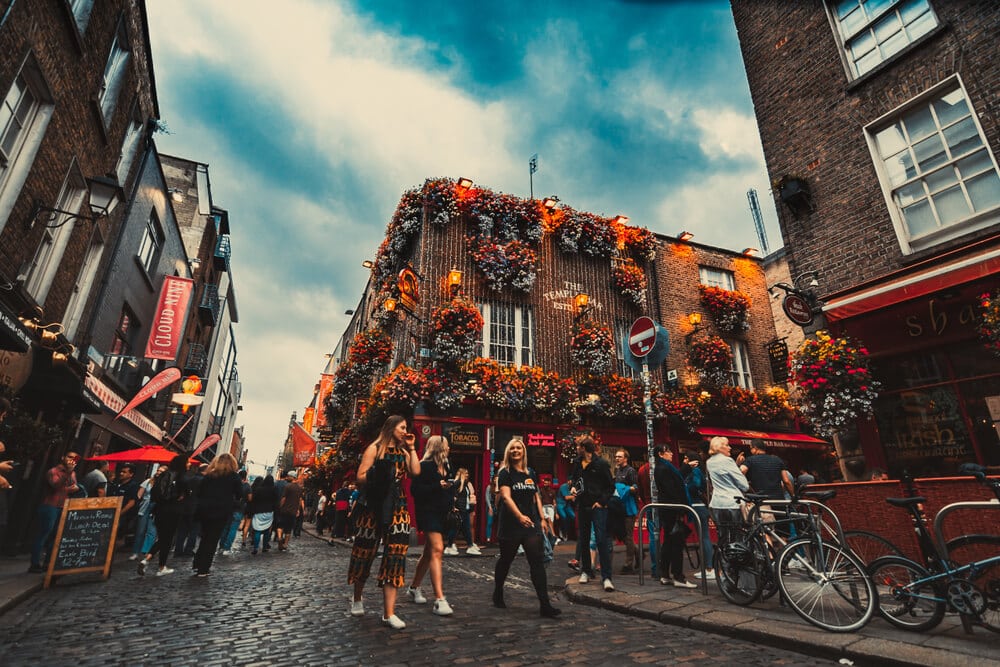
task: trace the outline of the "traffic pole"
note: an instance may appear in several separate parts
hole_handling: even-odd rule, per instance
[[[656,453],[654,440],[653,425],[653,419],[654,415],[652,407],[650,374],[647,358],[643,356],[642,363],[641,379],[643,386],[643,394],[644,410],[648,456],[650,488],[650,502],[657,502],[657,491],[654,474]]]

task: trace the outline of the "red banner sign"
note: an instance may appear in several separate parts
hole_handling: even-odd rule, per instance
[[[292,429],[293,451],[294,467],[303,467],[312,465],[314,463],[316,454],[316,442],[302,427],[299,423],[293,423]]]
[[[175,367],[171,367],[163,370],[147,382],[117,413],[113,419],[117,419],[175,382],[180,379],[181,371]]]
[[[205,438],[191,454],[192,458],[197,456],[204,451],[213,446],[220,441],[221,437],[219,434],[211,434]]]
[[[157,308],[144,354],[145,358],[175,361],[184,329],[187,313],[191,300],[194,284],[192,279],[166,275],[161,289]]]

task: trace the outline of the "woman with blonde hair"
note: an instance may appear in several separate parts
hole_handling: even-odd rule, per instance
[[[540,616],[553,618],[561,614],[560,610],[552,606],[548,596],[546,572],[544,566],[543,523],[549,523],[544,519],[540,497],[538,476],[527,464],[526,448],[522,440],[515,438],[508,443],[505,449],[502,466],[498,474],[499,496],[499,525],[498,536],[500,547],[500,555],[495,568],[495,586],[492,599],[494,607],[506,608],[503,593],[504,583],[519,547],[523,547],[529,566],[530,577],[540,604]],[[551,524],[544,527],[551,532]]]
[[[197,510],[201,524],[201,540],[194,558],[194,568],[200,578],[209,576],[210,570],[219,541],[227,522],[232,516],[234,508],[238,508],[242,498],[243,488],[242,482],[238,474],[238,463],[230,453],[223,453],[216,456],[208,466],[197,489]]]
[[[417,564],[412,582],[407,591],[409,597],[417,604],[424,604],[428,601],[420,589],[424,576],[429,572],[435,599],[432,613],[441,616],[449,616],[454,612],[443,594],[442,566],[445,520],[454,503],[454,485],[450,478],[450,469],[448,460],[449,444],[445,436],[435,435],[428,438],[420,465],[420,475],[413,479],[411,487],[415,507],[417,527],[426,535],[423,552]]]
[[[397,630],[407,626],[395,613],[397,589],[405,585],[405,561],[409,543],[410,521],[406,498],[400,483],[405,476],[418,477],[421,469],[415,450],[415,435],[409,433],[405,418],[394,414],[386,419],[377,439],[368,445],[363,454],[356,478],[358,484],[364,486],[365,504],[358,512],[355,525],[356,532],[348,570],[348,584],[353,584],[354,590],[350,612],[352,616],[364,616],[362,593],[380,542],[385,544],[377,580],[383,592],[384,611],[381,622]]]

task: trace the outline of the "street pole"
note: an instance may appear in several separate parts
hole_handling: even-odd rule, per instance
[[[656,453],[654,441],[653,424],[653,413],[651,397],[651,388],[649,367],[647,357],[642,357],[642,365],[641,378],[643,386],[643,394],[644,410],[648,456],[650,488],[650,502],[657,502],[657,491],[654,474]]]

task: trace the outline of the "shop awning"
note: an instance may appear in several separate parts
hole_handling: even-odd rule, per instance
[[[135,407],[125,413],[116,423],[125,420],[138,429],[143,435],[127,438],[140,445],[151,440],[158,445],[163,440],[164,430]],[[126,406],[128,401],[99,379],[88,373],[83,383],[113,415]],[[111,428],[112,423],[109,417],[106,427]],[[95,418],[90,420],[100,424],[100,420]],[[129,437],[123,433],[123,437]]]
[[[842,320],[909,300],[928,295],[944,289],[1000,273],[1000,248],[993,248],[974,255],[936,264],[894,279],[888,279],[879,284],[842,297],[829,299],[822,310],[828,321]]]
[[[33,340],[31,335],[16,316],[9,311],[3,304],[0,304],[0,349],[23,353],[28,351]]]
[[[788,433],[768,432],[738,429],[728,429],[709,427],[700,427],[695,430],[700,435],[707,438],[719,436],[728,438],[732,445],[749,446],[752,439],[761,439],[769,449],[779,450],[784,449],[788,450],[792,449],[822,451],[826,451],[830,446],[828,442],[802,433]]]

